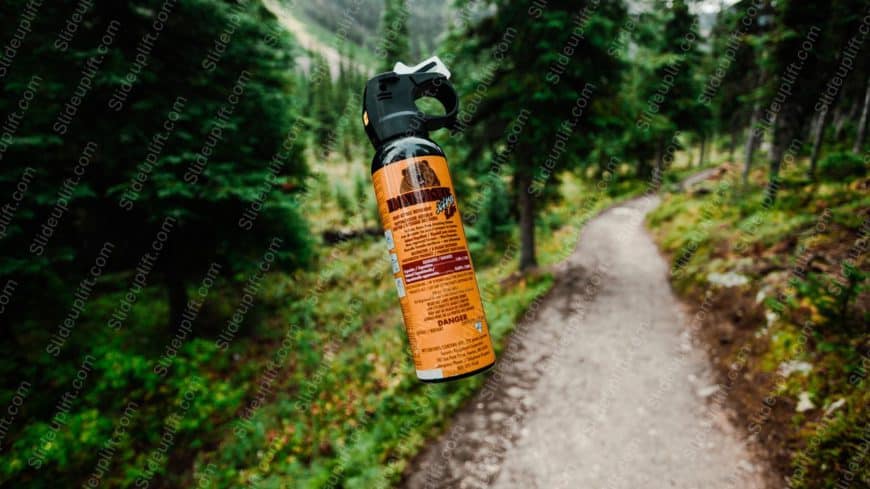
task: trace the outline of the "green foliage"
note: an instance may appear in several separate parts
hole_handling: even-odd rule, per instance
[[[701,87],[697,72],[701,59],[697,17],[690,13],[686,1],[655,2],[655,8],[640,15],[634,36],[639,52],[634,63],[628,89],[623,95],[623,102],[633,119],[627,123],[625,149],[620,153],[638,159],[638,178],[650,179],[654,167],[663,170],[672,164],[675,151],[683,148],[675,138],[677,131],[698,133],[704,137],[709,130],[710,108],[700,100]]]
[[[804,429],[803,434],[806,439],[812,440],[812,444],[799,452],[799,457],[792,463],[791,487],[798,489],[825,488],[834,488],[844,483],[870,480],[870,467],[861,461],[860,454],[867,435],[866,411],[870,405],[870,395],[867,390],[859,390],[843,408],[817,422],[811,423]],[[837,466],[840,470],[830,470]]]
[[[414,62],[410,61],[410,43],[409,20],[410,13],[405,0],[385,0],[383,13],[380,28],[380,37],[376,53],[381,61],[381,71],[390,71],[396,62],[401,61],[407,64]]]
[[[298,87],[291,73],[295,46],[289,33],[276,27],[274,18],[259,3],[244,5],[212,0],[175,3],[140,73],[132,66],[143,37],[155,35],[152,25],[164,2],[156,1],[93,5],[65,53],[53,47],[58,34],[57,20],[69,18],[73,5],[44,5],[4,84],[0,112],[8,113],[21,95],[20,89],[34,73],[44,78],[37,99],[21,123],[6,154],[1,181],[11,184],[22,166],[39,162],[39,173],[26,203],[27,211],[19,213],[0,247],[12,266],[4,267],[3,276],[38,287],[22,286],[14,313],[26,314],[41,295],[42,284],[56,280],[75,282],[82,278],[105,240],[116,246],[109,265],[112,270],[129,270],[149,248],[166,216],[177,220],[150,280],[166,280],[178,292],[213,261],[221,262],[225,271],[240,272],[255,264],[272,236],[284,237],[281,265],[291,267],[307,263],[311,250],[297,204],[285,188],[300,188],[307,171],[299,143],[281,148],[294,126],[300,109],[293,96]],[[52,216],[64,182],[81,178],[65,205],[67,209],[40,256],[32,255],[32,242]],[[3,32],[12,32],[19,16],[2,15]],[[253,205],[259,209],[249,228],[238,223]],[[232,40],[217,52],[213,44],[232,27]],[[78,105],[68,122],[61,118],[71,100]],[[26,2],[5,3],[3,9],[19,12]],[[105,57],[94,57],[101,42],[108,45]],[[282,162],[270,171],[269,162],[280,153]],[[89,63],[98,67],[90,77],[82,68]],[[75,95],[78,87],[92,87],[83,95]],[[86,161],[84,170],[75,164]]]
[[[763,103],[762,93],[758,88],[764,77],[762,67],[767,62],[769,41],[767,37],[773,25],[769,20],[773,12],[770,2],[760,3],[754,0],[740,0],[731,7],[719,12],[711,34],[712,40],[712,51],[705,64],[705,85],[702,89],[703,100],[708,100],[713,112],[713,124],[716,130],[734,135],[750,124],[751,114],[756,103]],[[751,11],[756,15],[747,15]]]
[[[334,190],[335,200],[340,210],[344,215],[349,216],[354,213],[353,202],[343,184],[336,184]]]
[[[855,218],[856,209],[866,209],[869,202],[855,176],[809,186],[802,176],[806,168],[796,164],[786,171],[777,204],[765,208],[762,188],[753,186],[748,190],[735,185],[717,195],[718,183],[709,185],[711,192],[666,195],[661,206],[650,214],[648,222],[661,246],[673,258],[671,276],[676,289],[695,300],[711,288],[707,276],[712,272],[738,271],[751,279],[744,292],[716,291],[717,301],[743,296],[745,300],[721,306],[741,310],[745,316],[758,318],[738,326],[746,331],[732,352],[747,346],[752,353],[746,362],[746,375],[756,379],[774,373],[787,361],[802,361],[812,366],[811,372],[788,375],[775,396],[794,399],[806,392],[817,408],[804,413],[792,412],[791,424],[774,428],[782,442],[766,448],[790,454],[786,465],[778,467],[796,488],[835,487],[843,472],[831,467],[850,468],[856,481],[870,474],[856,459],[865,424],[862,417],[869,399],[865,388],[867,343],[867,288],[866,255],[856,252],[867,213]],[[751,311],[756,304],[763,311],[752,317]],[[778,406],[780,411],[793,409],[792,404]],[[732,393],[739,398],[747,394],[736,390]]]
[[[500,243],[513,233],[514,222],[512,218],[509,194],[503,181],[499,178],[489,178],[483,186],[480,198],[480,210],[475,214],[474,225],[468,228],[469,239],[476,243]]]
[[[247,278],[275,235],[283,240],[273,262],[288,271],[312,261],[311,240],[292,189],[301,189],[308,170],[302,155],[303,140],[283,146],[295,131],[301,106],[297,98],[298,82],[293,75],[295,46],[292,38],[260,4],[204,0],[175,3],[156,1],[94,3],[66,46],[57,47],[59,26],[73,14],[74,3],[43,3],[3,82],[0,113],[14,111],[32,74],[43,79],[4,156],[0,179],[4,195],[9,195],[25,166],[37,168],[33,181],[0,246],[5,258],[0,277],[20,284],[5,315],[2,363],[4,396],[25,379],[33,384],[33,394],[9,438],[15,444],[2,454],[2,482],[21,487],[75,487],[94,470],[98,454],[117,426],[128,402],[139,406],[124,437],[118,442],[104,485],[131,486],[143,474],[171,419],[197,375],[203,381],[174,431],[174,445],[182,451],[202,449],[209,424],[229,421],[247,392],[246,375],[229,366],[228,358],[206,335],[222,326],[225,317],[208,318],[210,306],[204,306],[195,336],[180,342],[168,372],[161,376],[154,367],[172,339],[165,326],[170,316],[163,282],[184,295],[193,276],[198,281],[213,260],[230,276]],[[122,327],[116,331],[106,323],[132,289],[132,270],[148,252],[154,261]],[[79,283],[90,275],[98,251],[107,240],[115,247],[78,310],[73,296]],[[27,1],[3,2],[0,22],[3,32],[14,32]],[[61,413],[57,400],[70,391],[82,359],[93,359],[82,389]],[[69,315],[75,317],[58,358],[46,353],[45,344]],[[173,478],[169,463],[179,457],[168,454],[150,463],[157,479]],[[39,255],[32,253],[31,244],[47,223],[55,227]],[[257,212],[249,228],[238,223],[250,208]],[[210,291],[213,298],[228,283],[219,277]],[[143,38],[154,41],[145,58],[140,52]],[[159,249],[152,245],[161,230],[168,234]],[[68,198],[58,199],[64,185],[74,186]],[[237,290],[228,296],[234,310],[240,299]],[[172,8],[161,25],[156,23],[166,5]],[[174,218],[172,229],[162,228],[166,217]],[[65,420],[59,430],[51,427],[57,419]],[[277,154],[281,165],[269,168]]]
[[[834,180],[841,180],[854,177],[860,177],[865,175],[867,171],[867,165],[861,156],[850,152],[836,152],[828,155],[820,161],[819,166],[820,174],[822,178]]]
[[[0,405],[8,406],[23,379],[33,384],[23,408],[2,440],[0,485],[28,488],[77,487],[96,471],[107,442],[124,425],[101,484],[127,488],[148,477],[152,487],[239,487],[261,480],[260,487],[374,487],[396,483],[412,455],[483,382],[483,376],[434,387],[415,381],[382,240],[364,236],[335,246],[314,246],[321,231],[336,227],[369,228],[378,222],[366,160],[371,151],[359,120],[360,93],[377,51],[384,68],[428,55],[452,18],[450,37],[439,49],[461,94],[465,125],[451,135],[433,135],[447,147],[461,204],[465,218],[474,215],[466,227],[498,352],[527,305],[554,283],[546,272],[517,277],[511,264],[517,236],[535,239],[542,266],[560,262],[573,247],[583,222],[614,200],[646,190],[634,176],[653,160],[666,163],[663,149],[677,129],[685,134],[673,143],[680,148],[715,131],[735,133],[746,129],[754,105],[767,106],[806,30],[817,23],[823,32],[781,117],[782,132],[805,138],[816,99],[841,60],[843,48],[860,23],[863,6],[858,0],[766,2],[742,34],[717,95],[703,103],[702,84],[730,54],[729,38],[754,0],[740,0],[718,16],[709,53],[685,37],[699,35],[687,1],[653,2],[653,8],[630,14],[625,2],[547,2],[547,8],[503,0],[458,0],[452,13],[441,0],[316,0],[293,5],[321,44],[337,45],[339,58],[302,51],[261,2],[202,0],[175,2],[141,70],[132,71],[141,41],[151,34],[164,1],[144,0],[93,4],[65,48],[57,47],[59,30],[72,15],[77,2],[44,2],[14,57],[2,52],[0,112],[7,121],[29,89],[35,97],[13,132],[1,138],[0,195],[11,196],[26,176],[28,189],[0,239],[0,280],[19,284],[3,316]],[[753,278],[765,275],[734,249],[738,236],[747,249],[766,252],[757,261],[774,270],[790,265],[777,246],[817,245],[809,233],[818,214],[830,208],[832,235],[820,241],[826,249],[851,238],[864,223],[868,202],[860,183],[867,166],[838,142],[820,164],[821,183],[786,177],[779,201],[767,210],[757,186],[717,203],[715,185],[696,195],[669,195],[649,219],[665,249],[674,254],[675,286],[685,293],[706,285],[707,273],[743,267]],[[808,391],[820,406],[847,399],[826,425],[798,416],[796,444],[820,438],[804,486],[832,485],[830,467],[843,467],[860,438],[854,429],[867,407],[862,361],[866,352],[866,259],[819,261],[797,285],[770,343],[769,371],[795,352],[798,320],[806,316],[821,325],[805,356],[819,367],[810,376],[789,381],[785,394]],[[76,287],[88,274],[101,245],[108,240],[116,245],[57,357],[46,354],[46,344],[74,306]],[[212,261],[223,265],[189,333],[179,340],[167,329]],[[849,110],[864,92],[870,58],[858,56],[831,111],[847,132],[855,129]],[[140,290],[135,269],[169,216],[176,222]],[[15,0],[0,3],[1,32],[15,32],[27,1]],[[88,167],[55,218],[59,192],[84,158]],[[53,218],[58,222],[41,254],[31,251],[33,240]],[[258,267],[273,236],[283,241],[267,274]],[[76,385],[84,360],[89,364],[83,387],[61,412],[58,403]],[[99,61],[85,95],[75,94],[87,63]],[[109,322],[133,290],[138,290],[120,328]],[[121,22],[103,58],[96,57],[114,20]],[[250,277],[259,277],[252,304],[242,312]],[[70,122],[56,125],[74,99],[77,106]],[[303,74],[294,61],[302,55],[310,61]],[[680,170],[664,177],[672,185],[683,176]],[[667,95],[657,102],[663,80],[668,80]],[[157,368],[170,351],[169,368]]]
[[[335,67],[331,67],[323,55],[314,52],[312,56],[311,66],[312,76],[305,86],[307,97],[307,122],[314,144],[314,155],[317,162],[327,161],[331,155],[340,154],[347,160],[354,159],[356,152],[363,148],[368,149],[369,144],[359,120],[359,114],[361,102],[360,89],[365,83],[365,78],[358,67],[348,59],[343,58],[338,67],[338,76],[334,77]]]
[[[860,334],[864,327],[861,319],[849,314],[850,308],[861,294],[867,291],[868,274],[853,264],[846,262],[841,265],[841,271],[833,277],[824,274],[810,273],[801,281],[797,285],[797,289],[801,297],[806,298],[822,318],[829,324],[829,328],[845,334]]]
[[[478,75],[457,80],[459,92],[466,95],[462,103],[471,108],[463,115],[462,141],[468,149],[464,160],[476,163],[478,171],[483,172],[498,158],[502,173],[511,175],[513,206],[519,222],[522,247],[520,267],[534,266],[534,224],[537,211],[557,196],[558,174],[584,167],[597,142],[621,133],[621,121],[614,117],[613,99],[619,92],[626,65],[625,61],[608,53],[609,44],[617,35],[627,13],[624,2],[552,2],[542,9],[530,9],[527,4],[497,0],[478,3],[461,2],[457,6],[468,10],[468,20],[451,32],[444,55],[454,71]],[[481,86],[486,97],[480,97]]]

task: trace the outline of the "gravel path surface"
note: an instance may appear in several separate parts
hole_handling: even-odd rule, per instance
[[[690,319],[673,295],[667,280],[668,266],[643,227],[643,216],[658,204],[658,198],[639,198],[608,210],[586,224],[576,250],[558,267],[556,284],[517,327],[483,390],[455,416],[447,432],[423,451],[410,466],[400,487],[409,489],[432,488],[591,488],[721,488],[762,489],[760,470],[722,412],[705,353],[691,346],[687,325]]]

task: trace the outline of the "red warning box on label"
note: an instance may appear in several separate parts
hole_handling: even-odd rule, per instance
[[[457,272],[471,270],[471,264],[469,256],[465,250],[407,263],[402,266],[403,271],[406,283],[409,284]]]

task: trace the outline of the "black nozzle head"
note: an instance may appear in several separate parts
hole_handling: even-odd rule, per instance
[[[400,136],[416,136],[427,137],[429,132],[446,127],[452,127],[455,123],[458,110],[458,97],[451,83],[443,74],[434,72],[420,72],[398,74],[392,71],[376,75],[367,82],[363,99],[363,121],[366,133],[374,146],[379,147],[385,142]],[[436,116],[425,114],[418,109],[415,102],[422,97],[433,97],[445,107],[445,114]]]

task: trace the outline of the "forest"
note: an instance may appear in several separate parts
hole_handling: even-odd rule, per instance
[[[637,199],[658,199],[638,224],[666,259],[666,282],[690,318],[691,348],[703,355],[714,387],[697,405],[719,404],[766,489],[868,487],[867,459],[870,351],[867,245],[870,222],[867,128],[870,109],[870,4],[865,0],[582,0],[450,0],[135,0],[130,2],[9,0],[0,3],[0,372],[0,486],[21,488],[89,487],[216,488],[534,487],[498,471],[451,480],[426,470],[425,449],[455,433],[460,414],[503,389],[501,369],[443,385],[416,381],[371,183],[372,148],[361,121],[363,88],[372,75],[437,55],[449,66],[460,101],[457,127],[430,135],[446,152],[497,355],[507,369],[517,345],[565,289],[581,292],[591,271],[565,273],[596,218]],[[565,472],[566,481],[539,487],[672,487],[663,482],[606,486]],[[613,292],[627,309],[637,299],[627,287]],[[608,377],[576,371],[573,375],[601,387]],[[581,321],[570,338],[601,334]],[[515,451],[492,450],[501,468]],[[443,111],[433,99],[423,98],[419,110]],[[672,481],[674,487],[750,487],[699,484]],[[576,455],[577,474],[593,470]],[[506,443],[514,447],[525,437],[511,433]]]

